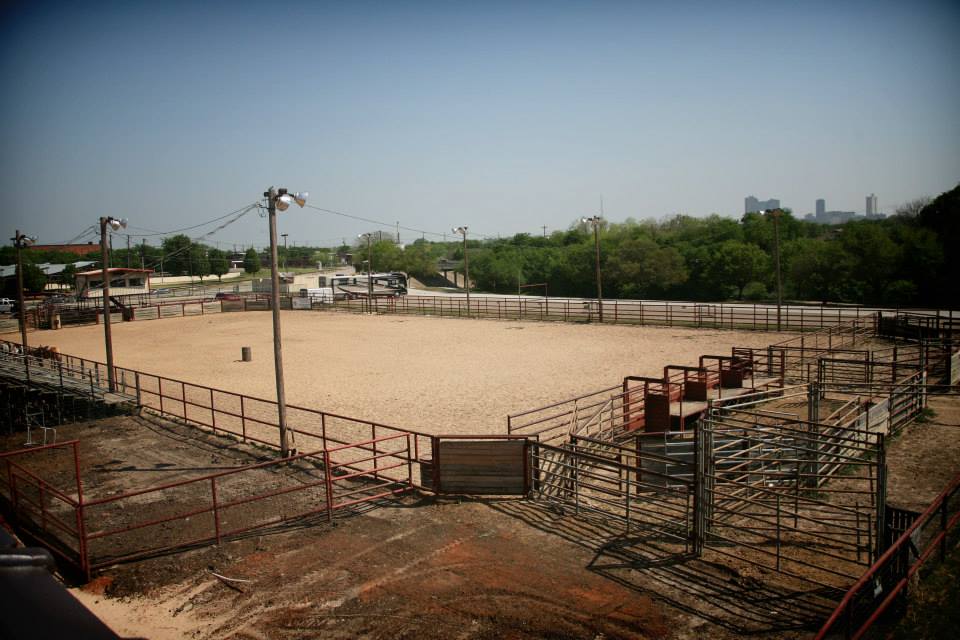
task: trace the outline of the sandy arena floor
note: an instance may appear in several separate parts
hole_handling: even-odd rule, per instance
[[[701,354],[730,355],[730,346],[765,347],[784,338],[780,334],[693,329],[449,319],[284,311],[282,317],[287,403],[431,433],[505,433],[507,415],[620,383],[625,375],[661,375],[666,364],[693,365]],[[269,399],[275,397],[270,313],[246,312],[115,324],[112,329],[116,365]],[[62,352],[104,362],[102,326],[87,326],[31,333],[30,344],[56,345]],[[239,360],[243,345],[253,348],[253,363]],[[4,339],[19,341],[17,335],[7,334]]]

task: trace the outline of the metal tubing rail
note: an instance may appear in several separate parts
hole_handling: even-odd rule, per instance
[[[324,453],[323,449],[307,453],[301,453],[284,458],[268,461],[208,474],[194,478],[171,482],[142,489],[135,490],[116,495],[85,501],[84,506],[95,506],[156,491],[166,490],[194,483],[208,481],[214,478],[218,478],[267,467],[285,464],[305,458],[317,456]]]
[[[854,640],[860,638],[872,625],[883,611],[891,604],[893,597],[906,588],[912,577],[938,546],[942,557],[945,556],[945,536],[960,520],[960,513],[955,514],[949,521],[945,519],[947,502],[960,490],[960,474],[957,474],[927,508],[863,574],[848,591],[816,635],[815,640],[823,640],[843,615],[848,614],[853,598],[866,587],[873,577],[897,556],[901,555],[912,543],[912,537],[914,533],[929,522],[940,512],[940,533],[930,541],[916,562],[894,586],[882,602],[877,605],[872,614],[852,635],[846,634]]]

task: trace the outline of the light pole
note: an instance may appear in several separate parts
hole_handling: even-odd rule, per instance
[[[470,299],[470,289],[469,268],[467,246],[467,240],[468,226],[459,226],[461,227],[452,228],[452,233],[462,235],[463,239],[463,250],[464,258],[465,280],[466,296],[467,308],[467,316],[469,317],[471,312]]]
[[[602,283],[600,263],[599,228],[602,218],[598,215],[590,217],[585,217],[581,219],[581,223],[589,223],[593,225],[595,244],[595,273],[597,294],[598,312],[599,322],[603,324],[602,288],[601,281]]]
[[[102,287],[104,319],[104,333],[107,369],[108,388],[111,393],[115,392],[116,388],[114,372],[111,328],[110,300],[109,287],[110,283],[109,272],[109,241],[108,226],[111,231],[116,231],[127,226],[127,220],[108,216],[99,218],[101,239],[102,275],[103,283]]]
[[[364,233],[358,235],[358,238],[366,240],[368,252],[367,267],[367,276],[368,284],[367,282],[368,296],[368,307],[373,297],[372,268],[372,233]]]
[[[15,237],[11,239],[16,250],[17,268],[17,298],[19,326],[21,335],[21,345],[24,359],[25,377],[27,382],[30,381],[27,334],[26,321],[26,312],[24,300],[23,270],[21,254],[22,249],[29,247],[36,242],[36,238],[27,236],[16,230]]]
[[[774,255],[776,274],[777,302],[777,332],[781,331],[782,282],[781,273],[781,262],[779,246],[779,224],[780,218],[784,215],[784,211],[780,208],[776,208],[760,212],[773,220],[774,230]]]
[[[269,233],[271,253],[271,302],[274,348],[275,370],[281,457],[288,457],[289,452],[286,422],[286,409],[283,372],[281,338],[281,330],[279,308],[279,283],[276,215],[277,210],[284,211],[294,202],[302,208],[305,204],[308,194],[303,192],[290,195],[285,188],[274,189],[272,186],[263,193],[268,203]]]
[[[285,270],[286,259],[287,255],[287,242],[288,234],[284,233],[280,235],[283,237],[284,244],[284,248],[283,269]]]

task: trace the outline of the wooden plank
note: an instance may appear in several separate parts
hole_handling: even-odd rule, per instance
[[[437,453],[440,481],[440,493],[508,494],[519,495],[523,493],[526,485],[525,476],[527,465],[524,459],[526,449],[524,441],[446,441],[440,440]]]

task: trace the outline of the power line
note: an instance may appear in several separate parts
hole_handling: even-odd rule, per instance
[[[400,225],[396,222],[390,223],[360,216],[354,215],[339,211],[308,204],[304,206],[310,209],[376,225],[392,229],[399,229],[422,235],[424,234],[445,238],[450,233],[436,232]],[[493,236],[476,233],[470,234],[483,239],[493,239]]]
[[[130,234],[132,237],[141,238],[157,236],[166,236],[174,234],[199,228],[230,217],[241,212],[246,213],[252,208],[259,205],[256,203],[252,203],[228,213],[198,224],[178,229],[163,232],[136,226],[128,225],[129,229],[141,229],[150,233],[142,234]],[[215,231],[222,229],[224,227],[218,227]]]

